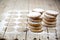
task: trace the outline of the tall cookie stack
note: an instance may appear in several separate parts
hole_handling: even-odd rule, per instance
[[[55,27],[56,25],[56,18],[58,14],[58,12],[50,10],[49,10],[45,12],[44,15],[42,23],[43,26],[50,27]]]
[[[30,30],[33,32],[41,32],[42,30],[41,23],[42,19],[40,18],[41,14],[37,12],[30,12],[28,15],[29,19],[28,17],[28,22]]]

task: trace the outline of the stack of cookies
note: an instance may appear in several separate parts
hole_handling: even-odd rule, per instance
[[[42,19],[40,18],[41,14],[38,12],[30,12],[28,15],[29,19],[28,17],[28,22],[30,30],[33,32],[41,32],[42,30],[41,23]]]
[[[46,11],[45,10],[43,18],[42,25],[48,27],[55,27],[56,25],[56,18],[58,14],[58,12],[50,10]]]

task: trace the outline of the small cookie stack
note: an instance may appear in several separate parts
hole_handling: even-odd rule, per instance
[[[28,20],[29,27],[32,32],[41,32],[42,30],[41,23],[42,19],[40,18],[41,14],[38,12],[30,12],[28,16],[29,17]]]
[[[50,10],[46,11],[45,11],[42,23],[43,26],[50,27],[55,27],[56,25],[56,18],[58,14],[58,12]]]

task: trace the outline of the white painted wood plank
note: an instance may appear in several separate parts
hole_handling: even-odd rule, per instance
[[[54,33],[55,35],[56,27],[52,27],[54,28],[48,28],[48,32],[50,33]]]
[[[20,40],[25,40],[26,32],[21,32],[17,33],[17,39]]]
[[[6,32],[4,36],[4,38],[8,40],[12,40],[16,39],[16,32]]]
[[[7,27],[7,29],[5,33],[4,38],[8,40],[14,40],[16,37],[16,32],[14,28],[12,27]]]
[[[54,33],[50,33],[49,36],[49,40],[56,40],[56,37]]]
[[[54,0],[30,0],[31,3],[30,3],[30,8],[29,9],[32,9],[37,7],[40,7],[45,9],[53,9],[53,10],[56,10],[57,8],[54,2]],[[17,3],[16,0],[9,0],[7,4],[7,7],[5,9],[6,12],[7,10],[14,10],[17,9],[17,10],[20,10],[20,8],[24,10],[24,9],[28,8],[27,5],[25,5],[26,6],[26,8],[23,5],[21,5],[22,4],[22,0],[17,0]],[[53,34],[50,34],[50,38],[54,37],[53,40],[54,40],[54,38],[55,38]],[[59,34],[58,37],[60,38],[60,36],[59,36],[60,34],[59,33],[60,32],[60,30],[58,31],[58,34]],[[25,2],[26,2],[26,4],[27,4],[27,0],[25,2],[23,1],[23,4],[25,4]],[[53,32],[54,30],[53,31],[51,30],[49,32]],[[53,35],[53,36],[51,37],[51,35]],[[45,37],[43,37],[44,39]],[[49,39],[52,40],[52,39]],[[20,7],[20,6],[22,6]],[[35,2],[34,1],[35,1]],[[21,3],[20,2],[21,2]],[[20,4],[20,5],[19,4]],[[59,28],[60,28],[60,27]],[[38,36],[38,35],[37,35]],[[39,38],[39,37],[38,38]],[[42,39],[42,38],[41,38]]]
[[[40,40],[48,40],[47,37],[47,32],[44,31],[40,33],[36,33],[29,31],[27,33],[27,40],[35,40],[33,39]]]
[[[60,40],[60,17],[59,19],[60,15],[60,14],[57,16],[57,40]],[[56,1],[58,0],[55,0],[55,2],[59,12],[60,13],[60,8],[59,5],[60,7],[59,3],[60,5],[60,0]]]
[[[31,40],[38,39],[37,37],[38,37],[36,32],[35,34],[32,32],[27,32],[27,40]]]
[[[5,30],[4,29],[0,27],[0,38],[3,38],[4,32]]]
[[[1,21],[0,28],[0,38],[3,38],[6,31],[6,27],[4,27],[2,22]]]
[[[56,40],[56,28],[48,28],[49,40]]]
[[[5,7],[6,9],[6,5],[8,1],[9,0],[1,0],[0,3],[0,20],[1,22],[4,18],[3,16],[4,12]]]

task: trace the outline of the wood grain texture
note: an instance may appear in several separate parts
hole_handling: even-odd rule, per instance
[[[27,15],[29,13],[29,10],[35,9],[34,8],[41,8],[45,10],[55,10],[55,11],[59,11],[60,12],[60,0],[3,0],[0,2],[0,20],[3,20],[4,19],[4,16],[3,15],[5,13],[6,14],[6,12],[8,12],[9,10],[12,10],[13,11],[13,10],[17,10],[18,11],[18,10],[21,11],[22,9],[23,12],[22,15],[24,14],[24,15],[26,14]],[[29,31],[21,32],[18,33],[14,31],[14,32],[6,32],[9,31],[7,26],[7,30],[5,30],[5,28],[4,29],[0,28],[1,29],[0,31],[0,35],[2,35],[0,36],[2,38],[3,37],[3,38],[6,38],[7,40],[13,40],[16,39],[16,38],[20,40],[60,40],[60,18],[59,17],[60,17],[60,14],[57,16],[57,25],[56,28],[52,28],[52,29],[50,28],[45,29],[42,33],[33,33]],[[1,25],[1,21],[0,21],[0,25]],[[27,10],[27,11],[24,11],[24,10]],[[26,26],[29,26],[26,24]],[[25,29],[26,27],[24,27]],[[20,16],[23,17],[23,16]],[[26,13],[24,14],[24,13]],[[25,20],[25,19],[24,19]],[[27,20],[26,21],[27,21]],[[24,24],[24,23],[23,23]],[[11,30],[11,29],[10,30]],[[16,29],[15,30],[16,30]]]

